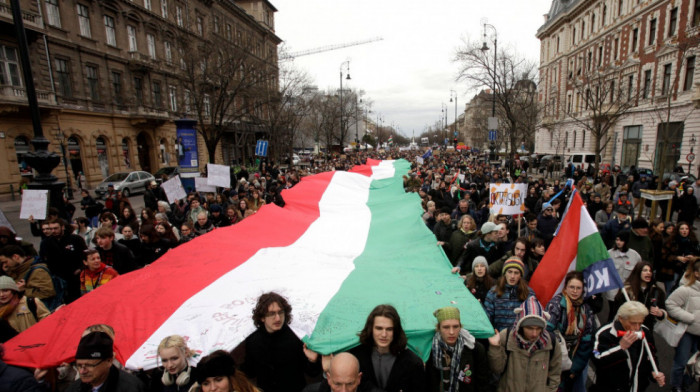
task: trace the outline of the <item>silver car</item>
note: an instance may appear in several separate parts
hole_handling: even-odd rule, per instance
[[[123,195],[127,197],[134,193],[145,191],[147,184],[155,180],[155,177],[150,173],[143,171],[135,171],[131,172],[124,172],[112,174],[104,180],[96,187],[95,192],[99,197],[103,197],[107,193],[109,184],[114,186],[115,191],[121,191]]]

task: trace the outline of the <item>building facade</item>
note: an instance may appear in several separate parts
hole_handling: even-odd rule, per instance
[[[535,151],[541,153],[568,155],[574,152],[595,152],[595,135],[582,122],[592,119],[595,102],[591,97],[600,96],[601,111],[620,115],[608,132],[601,137],[602,162],[660,170],[664,166],[666,172],[679,165],[692,174],[698,175],[697,159],[689,164],[696,141],[700,136],[700,92],[696,58],[700,33],[700,0],[553,0],[551,8],[537,34],[541,41],[539,99],[543,112],[536,136]],[[594,84],[585,82],[594,79],[605,82]]]
[[[40,107],[43,133],[51,142],[49,149],[64,157],[65,162],[53,171],[61,179],[70,178],[74,184],[79,173],[83,172],[90,187],[112,173],[135,170],[154,172],[163,166],[177,166],[175,120],[192,116],[189,91],[184,88],[185,59],[196,54],[178,51],[178,40],[188,36],[205,43],[214,36],[236,45],[250,47],[253,55],[264,59],[270,67],[277,68],[277,46],[281,41],[274,33],[274,6],[265,0],[110,0],[106,1],[70,0],[20,0],[28,42],[31,66]],[[0,0],[0,151],[6,159],[0,160],[0,193],[6,193],[31,179],[32,171],[23,160],[23,155],[31,150],[32,129],[9,1]],[[241,138],[241,134],[254,132],[250,126],[233,129],[220,145],[215,158],[217,162],[232,163],[253,149],[254,145],[231,145],[230,140],[247,140],[253,144],[255,138]],[[199,166],[203,167],[210,159],[199,135],[197,142]]]

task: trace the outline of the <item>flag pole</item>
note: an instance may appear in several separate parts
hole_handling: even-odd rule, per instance
[[[655,373],[659,373],[656,362],[655,361],[647,341],[645,336],[642,339],[642,343],[646,351],[652,366],[653,372]],[[621,290],[626,301],[629,303],[630,299],[624,287]]]

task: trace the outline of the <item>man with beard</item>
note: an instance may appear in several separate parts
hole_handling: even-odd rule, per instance
[[[65,303],[69,303],[80,297],[80,283],[79,276],[82,269],[83,252],[88,249],[82,237],[71,233],[65,229],[65,222],[60,219],[53,219],[48,222],[50,235],[41,241],[40,248],[40,257],[48,266],[50,271],[61,278],[66,282],[66,290],[64,294],[64,299]]]

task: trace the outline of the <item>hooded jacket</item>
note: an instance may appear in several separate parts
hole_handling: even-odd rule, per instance
[[[530,392],[557,391],[560,382],[561,372],[561,350],[553,334],[543,329],[541,335],[546,341],[542,348],[527,351],[518,344],[518,339],[514,339],[511,335],[514,330],[521,336],[521,325],[524,320],[532,318],[539,319],[544,327],[549,316],[542,308],[536,298],[531,297],[515,310],[516,318],[512,328],[500,330],[500,346],[491,346],[488,351],[488,359],[493,373],[501,375],[498,392]]]

